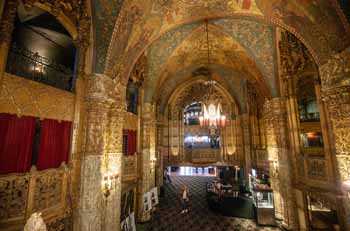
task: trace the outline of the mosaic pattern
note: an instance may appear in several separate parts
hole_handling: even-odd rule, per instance
[[[216,25],[220,27],[234,37],[238,42],[244,46],[255,59],[258,65],[264,74],[264,76],[269,84],[273,96],[277,96],[275,77],[274,64],[275,54],[274,56],[273,37],[273,31],[272,27],[264,24],[253,21],[245,20],[219,19],[212,22]]]
[[[259,231],[257,230],[265,231],[280,230],[273,227],[257,227],[254,221],[248,219],[225,217],[215,213],[209,210],[206,200],[205,184],[214,179],[211,177],[206,177],[202,176],[198,177],[194,176],[171,176],[172,184],[166,184],[165,189],[165,197],[160,199],[160,204],[158,209],[155,213],[151,222],[144,227],[144,230],[151,231],[217,231]],[[181,214],[180,194],[181,190],[180,189],[185,183],[189,188],[190,198],[189,209],[189,213],[185,214]]]
[[[242,82],[246,82],[241,79],[239,73],[236,72],[223,66],[217,65],[210,65],[210,69],[213,71],[213,75],[219,75],[220,79],[219,83],[226,88],[227,91],[236,99],[240,109],[243,111],[245,110],[244,105],[243,96],[241,95],[242,89]],[[176,87],[188,80],[192,76],[187,74],[192,72],[199,67],[197,66],[191,66],[191,67],[184,69],[180,71],[170,78],[163,82],[163,84],[159,88],[158,96],[159,94],[160,105],[161,111],[165,110],[166,105],[171,95],[174,91]]]
[[[311,48],[311,53],[315,57],[317,62],[321,63],[328,59],[330,55],[343,49],[350,44],[350,38],[349,34],[344,27],[331,1],[315,0],[317,1],[298,1],[276,0],[267,1],[263,0],[248,0],[236,1],[210,0],[206,1],[192,0],[191,1],[183,0],[176,1],[172,0],[162,0],[156,1],[146,0],[142,1],[138,0],[128,2],[126,9],[122,10],[115,26],[111,42],[111,46],[108,52],[105,73],[111,76],[127,78],[129,72],[138,56],[143,52],[144,48],[163,33],[184,23],[192,22],[209,15],[215,17],[224,16],[247,15],[249,19],[258,20],[265,19],[277,25],[281,25],[297,35],[302,39],[307,48]]]
[[[30,116],[60,120],[72,121],[74,114],[74,106],[75,98],[74,94],[43,84],[5,73],[0,90],[0,112],[13,114]]]
[[[158,40],[155,44],[151,46],[149,54],[150,66],[148,77],[149,78],[148,87],[146,91],[146,102],[152,101],[153,92],[157,92],[157,86],[168,87],[162,82],[169,78],[173,79],[177,78],[175,73],[181,70],[190,70],[190,66],[194,66],[207,65],[207,54],[206,31],[205,24],[202,23],[199,27],[188,27],[187,30],[194,30],[186,33],[182,33],[179,35],[187,34],[188,36],[177,37],[174,33],[168,33],[165,39]],[[210,58],[211,62],[237,73],[234,77],[239,78],[249,78],[252,82],[261,81],[264,86],[263,76],[253,57],[245,49],[245,48],[230,35],[217,26],[209,23],[209,29]],[[253,37],[250,42],[245,43],[255,47],[254,52],[260,53],[256,56],[263,58],[267,57],[271,60],[270,67],[271,72],[265,75],[274,78],[273,58],[270,53],[273,53],[272,44],[272,34],[264,33],[271,37],[267,41],[268,45],[262,46],[261,49],[256,48],[262,44],[255,45]],[[251,33],[256,34],[265,34],[253,28]],[[245,34],[242,26],[240,34]],[[267,80],[266,82],[274,84],[273,81]],[[263,93],[269,95],[266,89]],[[258,41],[261,41],[267,37],[263,37]],[[174,45],[179,44],[176,50]],[[184,41],[179,41],[184,38]],[[187,73],[189,76],[191,73]]]
[[[96,0],[94,6],[94,10],[95,28],[96,50],[96,63],[95,67],[97,73],[102,73],[106,59],[106,56],[108,49],[109,44],[115,24],[117,18],[122,7],[124,0]]]

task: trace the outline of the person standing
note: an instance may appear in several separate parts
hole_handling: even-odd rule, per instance
[[[164,176],[163,177],[166,182],[166,180],[170,183],[172,183],[170,176],[170,174],[167,168],[164,169],[164,174],[163,172]]]
[[[181,214],[189,212],[188,211],[188,206],[189,200],[188,189],[186,185],[184,185],[182,191],[182,209]]]

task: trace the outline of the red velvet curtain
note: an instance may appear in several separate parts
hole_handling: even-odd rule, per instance
[[[31,164],[33,142],[35,131],[35,118],[26,116],[19,118],[15,115],[5,114],[0,114],[0,174],[3,174],[17,172],[25,172],[29,171]]]
[[[41,129],[39,150],[38,157],[37,166],[38,170],[42,170],[50,168],[56,168],[60,166],[63,161],[67,163],[69,155],[71,135],[71,122],[65,121],[59,122],[55,120],[46,119],[41,122]]]
[[[136,138],[137,132],[132,130],[126,130],[125,132],[127,135],[127,155],[133,155],[136,151],[137,142]]]

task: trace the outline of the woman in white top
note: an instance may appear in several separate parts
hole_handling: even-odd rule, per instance
[[[188,204],[189,200],[188,193],[188,189],[186,185],[183,186],[182,195],[182,209],[181,213],[187,213],[188,211]]]

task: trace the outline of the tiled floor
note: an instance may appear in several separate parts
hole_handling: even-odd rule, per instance
[[[165,189],[165,197],[160,199],[160,204],[151,221],[144,226],[144,230],[153,231],[210,231],[249,231],[261,230],[263,231],[278,230],[280,229],[269,227],[257,227],[254,221],[247,219],[224,217],[209,210],[206,200],[205,183],[214,179],[212,177],[184,176],[172,176],[172,184],[166,184]],[[188,214],[181,214],[180,193],[180,189],[185,184],[189,187],[190,199],[190,209]]]

